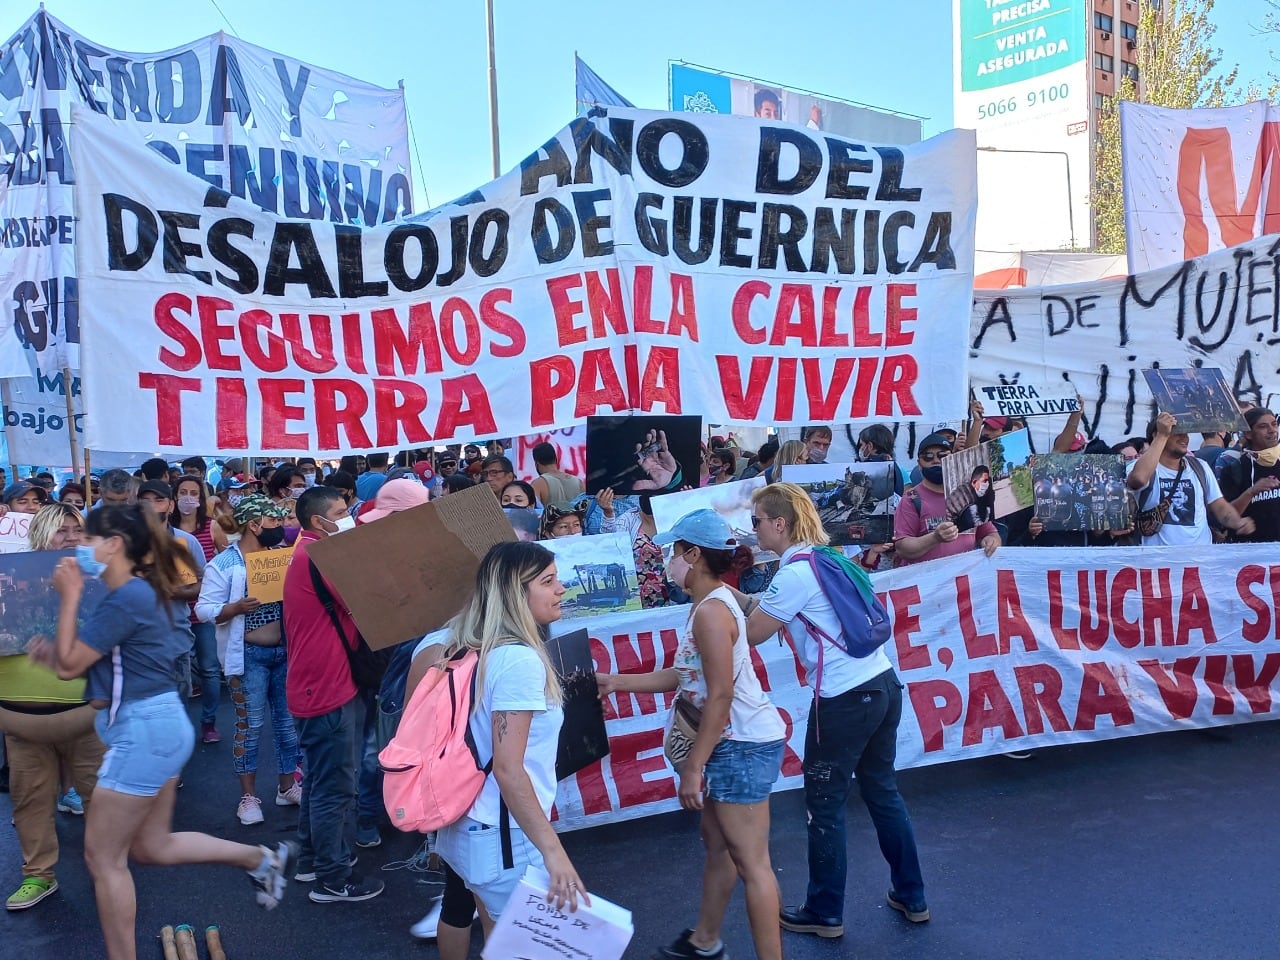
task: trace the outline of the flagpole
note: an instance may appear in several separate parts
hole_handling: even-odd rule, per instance
[[[494,23],[493,0],[485,0],[488,64],[488,81],[492,167],[492,177],[496,179],[501,175],[498,116],[496,56],[494,37]]]
[[[71,373],[68,366],[63,366],[62,370],[66,408],[67,424],[70,447],[72,478],[74,482],[74,475],[80,459],[76,433],[74,406],[72,391]]]

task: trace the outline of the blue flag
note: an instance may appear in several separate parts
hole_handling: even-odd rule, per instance
[[[606,82],[575,54],[576,98],[579,115],[585,115],[593,106],[612,106],[633,107],[634,105]]]

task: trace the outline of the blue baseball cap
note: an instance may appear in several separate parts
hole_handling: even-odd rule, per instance
[[[666,545],[681,541],[707,549],[732,550],[738,547],[738,543],[729,524],[714,509],[702,508],[685,515],[678,520],[669,531],[663,532],[652,538],[655,544]]]

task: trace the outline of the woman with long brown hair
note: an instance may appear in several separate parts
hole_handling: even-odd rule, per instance
[[[236,843],[200,833],[171,831],[178,776],[193,750],[194,732],[177,691],[180,665],[191,639],[177,624],[183,608],[172,600],[182,584],[176,563],[173,537],[152,511],[134,504],[91,511],[86,523],[86,541],[77,547],[77,557],[60,560],[52,580],[62,598],[54,643],[32,653],[47,658],[61,679],[86,676],[86,698],[99,710],[95,726],[107,749],[86,821],[85,857],[93,880],[109,960],[135,960],[136,897],[128,860],[151,864],[217,863],[241,867],[251,875],[261,905],[273,908],[280,900],[293,856],[293,846],[284,842],[275,849]],[[101,577],[109,591],[78,628],[77,619],[86,576]]]

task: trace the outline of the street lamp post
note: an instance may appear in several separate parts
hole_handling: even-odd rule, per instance
[[[1066,166],[1066,186],[1068,198],[1067,208],[1068,212],[1070,240],[1072,250],[1076,249],[1076,243],[1074,227],[1073,194],[1071,185],[1070,158],[1066,151],[1005,148],[1000,148],[989,146],[980,146],[976,149],[985,152],[992,152],[1062,156]]]

